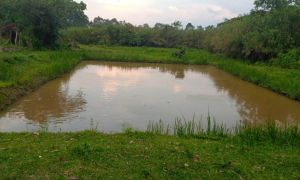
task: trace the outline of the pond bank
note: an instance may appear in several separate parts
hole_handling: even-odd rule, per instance
[[[292,99],[300,100],[300,72],[297,70],[290,70],[271,67],[267,67],[250,65],[231,59],[214,55],[204,51],[192,49],[188,49],[185,56],[181,59],[170,56],[174,49],[160,48],[151,48],[143,47],[139,48],[127,47],[88,46],[87,46],[81,46],[80,50],[57,52],[52,51],[34,52],[27,51],[23,52],[5,53],[0,54],[0,66],[1,70],[0,75],[0,111],[25,95],[31,92],[50,80],[54,79],[71,70],[77,64],[83,60],[102,60],[113,61],[136,62],[159,63],[193,64],[202,65],[212,65],[242,79],[284,95]]]
[[[147,132],[136,132],[128,131],[124,133],[116,134],[105,134],[99,133],[93,130],[73,133],[52,133],[46,132],[24,133],[0,133],[0,177],[7,179],[120,179],[238,179],[297,179],[300,177],[299,170],[300,157],[298,148],[279,145],[275,145],[271,143],[264,145],[245,145],[233,140],[229,138],[215,139],[208,138],[193,138],[163,135],[157,135]]]

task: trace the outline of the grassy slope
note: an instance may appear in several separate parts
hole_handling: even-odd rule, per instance
[[[35,135],[31,133],[0,133],[0,179],[112,179],[226,179],[296,179],[300,178],[300,161],[299,150],[291,147],[276,146],[271,144],[267,146],[248,146],[240,145],[228,139],[216,140],[186,138],[164,135],[163,136],[140,132],[110,135],[98,133],[91,131],[85,131],[74,133],[52,133],[40,132],[40,135]],[[183,167],[186,163],[189,167]]]
[[[83,59],[82,52],[25,52],[18,52],[4,53],[0,54],[0,110],[4,108],[8,105],[12,103],[21,97],[31,92],[50,80],[56,78],[60,76],[64,73],[69,71],[79,62]]]

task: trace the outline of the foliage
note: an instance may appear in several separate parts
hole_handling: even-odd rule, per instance
[[[204,38],[204,34],[202,30],[187,30],[189,31],[178,30],[177,28],[167,24],[158,23],[152,28],[147,24],[140,26],[136,27],[131,24],[124,21],[119,21],[115,19],[110,20],[97,17],[91,25],[91,28],[69,28],[62,31],[61,32],[64,37],[69,40],[74,39],[82,44],[89,45],[93,44],[96,45],[114,45],[127,46],[131,46],[164,47],[176,47],[180,44],[184,44],[192,48],[199,48],[201,40]]]
[[[195,28],[195,26],[194,26],[190,23],[189,22],[186,26],[185,30],[194,30]]]
[[[256,9],[258,9],[260,8],[264,10],[273,10],[275,9],[280,10],[288,8],[288,6],[298,6],[300,5],[300,1],[298,0],[274,0],[255,0],[254,4]]]
[[[213,29],[214,27],[214,25],[210,25],[206,27],[205,26],[205,30]]]
[[[190,48],[201,48],[217,54],[223,54],[230,57],[248,59],[253,62],[262,61],[267,61],[278,56],[278,54],[286,53],[291,49],[300,47],[300,5],[299,0],[254,0],[254,8],[251,12],[232,19],[226,19],[216,27],[213,24],[204,28],[201,25],[196,27],[189,22],[183,31],[181,21],[175,21],[170,24],[156,23],[152,29],[147,23],[136,27],[125,21],[120,21],[115,18],[110,19],[105,19],[98,16],[93,21],[89,22],[87,16],[83,13],[87,6],[82,2],[78,3],[72,0],[44,0],[40,1],[34,0],[2,0],[0,10],[0,42],[3,34],[8,36],[9,32],[4,30],[3,26],[14,23],[20,30],[22,34],[21,38],[24,46],[31,47],[35,49],[57,49],[63,47],[67,47],[78,42],[82,44],[131,46],[164,47],[173,48],[183,44]],[[59,32],[60,28],[69,27],[63,30]],[[29,8],[33,10],[27,12]]]
[[[272,59],[272,65],[278,67],[289,69],[299,69],[300,67],[300,55],[299,49],[293,49],[288,52],[289,53],[283,54],[284,53],[279,53],[277,57]]]
[[[178,30],[182,28],[182,23],[180,21],[176,21],[172,23],[171,26],[172,26],[176,29]]]
[[[114,18],[110,20],[99,17],[95,18],[91,28],[74,28],[61,31],[67,39],[75,39],[80,43],[88,45],[92,44],[131,46],[164,47],[169,47],[173,48],[178,46],[179,44],[183,44],[190,48],[197,48],[204,49],[217,54],[223,54],[229,57],[236,58],[248,59],[252,62],[262,61],[267,61],[278,56],[278,54],[286,53],[291,49],[300,47],[300,13],[298,1],[287,1],[283,0],[274,2],[272,1],[262,1],[256,0],[255,7],[251,12],[232,19],[226,19],[216,27],[212,25],[206,27],[205,29],[201,26],[197,26],[197,31],[191,23],[187,24],[184,32],[182,29],[182,22],[176,21],[170,25],[161,23],[156,23],[153,29],[147,24],[136,27],[124,21],[119,21]]]
[[[84,12],[87,8],[86,4],[81,1],[82,2],[78,3],[72,0],[64,0],[62,1],[56,1],[55,9],[61,19],[60,19],[62,28],[63,27],[87,27],[89,23],[89,20],[87,16]],[[61,3],[56,3],[59,2]]]
[[[177,49],[179,50],[172,52],[172,56],[175,57],[181,58],[181,57],[185,56],[186,50],[186,46],[179,46]]]
[[[11,34],[9,38],[15,38],[17,41],[17,31],[19,31],[21,35],[20,37],[23,45],[29,48],[38,49],[55,49],[59,48],[57,41],[59,37],[59,29],[63,27],[76,26],[84,26],[88,24],[87,16],[82,12],[86,9],[86,5],[83,2],[77,3],[72,0],[21,0],[23,1],[15,0],[2,0],[0,10],[0,33],[2,32],[1,25],[14,24],[17,26],[13,29],[11,28],[7,34]]]
[[[217,54],[222,54],[234,58],[248,59],[252,62],[262,61],[267,61],[278,56],[279,53],[286,53],[291,49],[300,47],[300,16],[299,3],[297,0],[293,1],[282,0],[278,1],[266,1],[258,0],[254,2],[255,8],[251,12],[232,19],[226,19],[216,27],[212,25],[206,27],[205,29],[201,26],[197,26],[197,31],[191,23],[187,24],[186,31],[182,31],[182,22],[176,21],[170,25],[157,22],[153,28],[148,25],[136,27],[123,21],[118,21],[115,19],[109,20],[105,20],[99,17],[95,18],[93,28],[89,29],[72,29],[73,33],[69,33],[67,29],[64,33],[70,38],[78,39],[79,42],[85,44],[102,44],[111,45],[134,46],[161,47],[176,47],[180,44],[184,44],[190,48],[201,48]],[[101,26],[97,26],[100,22]]]
[[[205,40],[202,47],[212,52],[223,54],[235,58],[245,58],[251,60],[252,62],[261,61],[266,61],[275,57],[280,53],[285,53],[292,48],[300,46],[300,32],[299,34],[300,26],[300,12],[299,7],[293,2],[283,8],[276,7],[278,6],[273,3],[269,10],[269,5],[264,4],[257,6],[262,8],[257,8],[251,11],[251,13],[237,17],[219,24],[217,28],[210,29],[205,31]],[[274,1],[260,1],[261,2],[270,3]],[[275,1],[276,4],[284,1]]]

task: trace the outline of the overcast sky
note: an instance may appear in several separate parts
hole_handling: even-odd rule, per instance
[[[87,6],[86,14],[92,21],[95,17],[99,16],[105,19],[117,18],[119,21],[124,20],[133,24],[134,25],[140,25],[147,23],[151,26],[158,22],[166,24],[170,24],[177,20],[182,22],[184,26],[190,21],[195,26],[201,25],[205,27],[209,25],[215,25],[220,22],[223,22],[224,18],[230,18],[238,16],[240,14],[249,13],[254,6],[253,4],[254,0],[82,0],[84,2]],[[80,2],[80,0],[74,0]]]

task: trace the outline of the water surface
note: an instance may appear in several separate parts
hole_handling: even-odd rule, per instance
[[[98,122],[98,130],[105,132],[120,132],[123,123],[127,122],[141,129],[145,129],[150,121],[158,121],[162,119],[165,123],[173,124],[176,117],[192,119],[194,115],[196,120],[203,119],[204,125],[208,112],[216,119],[217,123],[225,123],[227,127],[232,126],[238,121],[260,124],[271,120],[281,123],[296,123],[300,121],[300,102],[291,100],[283,96],[231,76],[211,66],[172,65],[162,64],[149,64],[91,61],[85,61],[80,64],[71,72],[58,79],[49,82],[36,91],[28,95],[0,113],[0,132],[6,132],[35,131],[45,127],[48,131],[78,131],[91,128],[91,118],[95,126]]]

